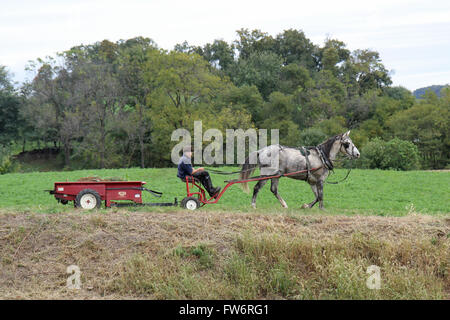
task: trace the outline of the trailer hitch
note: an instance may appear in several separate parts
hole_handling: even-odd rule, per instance
[[[173,203],[119,203],[111,201],[111,207],[132,207],[151,206],[178,206],[178,202],[177,198],[175,198]]]

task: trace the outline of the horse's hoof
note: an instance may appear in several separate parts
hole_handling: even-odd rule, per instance
[[[307,204],[303,204],[301,208],[304,209],[309,208],[309,205]]]
[[[255,209],[256,209],[256,204],[251,204],[252,208]]]

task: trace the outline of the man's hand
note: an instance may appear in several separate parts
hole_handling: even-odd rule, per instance
[[[202,166],[201,168],[195,169],[192,171],[192,174],[194,174],[198,172],[204,171],[204,169]]]

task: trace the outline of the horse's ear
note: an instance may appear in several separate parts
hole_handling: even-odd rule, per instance
[[[350,130],[346,132],[346,134],[345,132],[343,136],[345,136],[349,137],[350,133]]]

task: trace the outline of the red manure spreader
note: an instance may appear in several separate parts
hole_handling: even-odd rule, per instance
[[[151,190],[142,186],[147,183],[140,181],[80,181],[76,182],[54,182],[54,190],[45,190],[54,195],[57,200],[63,204],[67,204],[69,201],[73,201],[75,207],[86,209],[100,208],[103,200],[106,207],[145,206],[177,206],[178,204],[176,197],[173,203],[143,203],[142,198],[142,191],[146,191],[156,197],[161,197],[162,193],[157,191]],[[126,202],[118,202],[118,201],[129,200]]]

